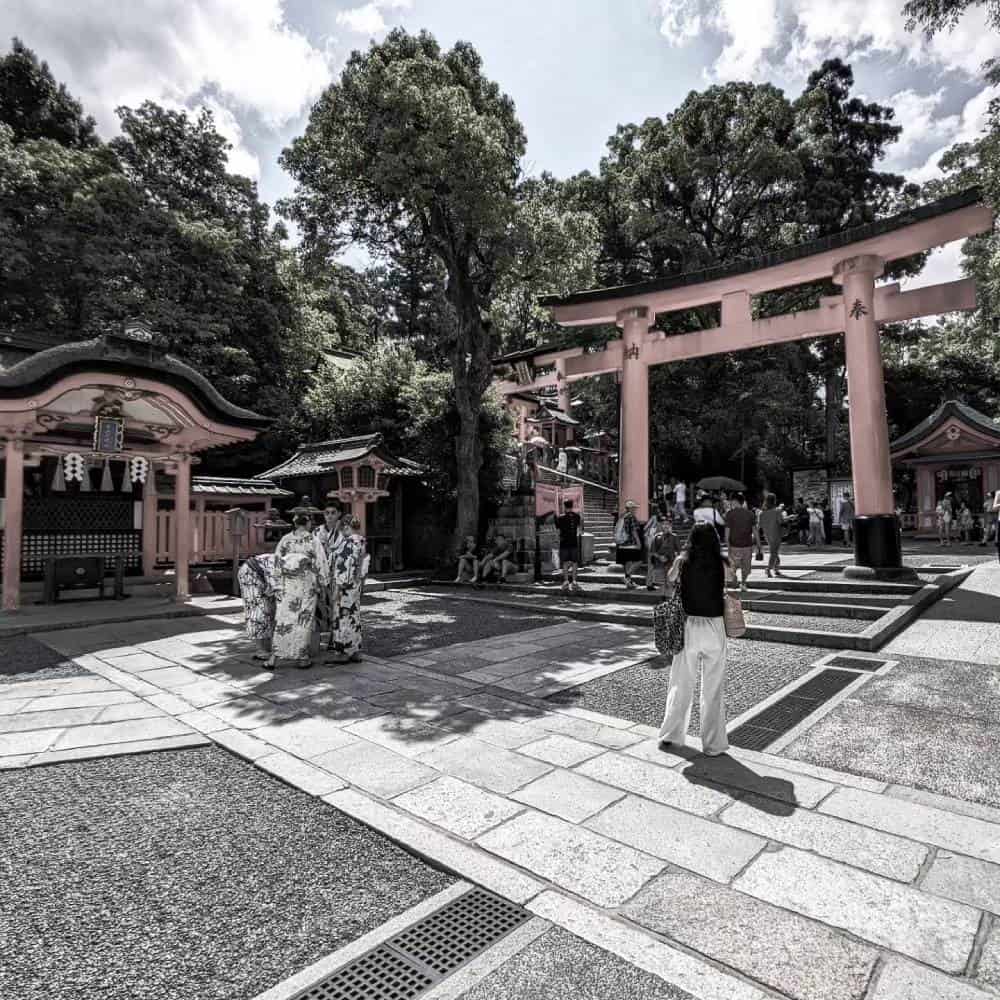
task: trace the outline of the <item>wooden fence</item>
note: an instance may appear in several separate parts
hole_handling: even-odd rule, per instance
[[[192,543],[190,559],[192,563],[230,559],[233,551],[229,528],[229,517],[223,512],[203,512],[191,511]],[[156,521],[156,560],[158,564],[174,562],[174,511],[158,511]],[[247,512],[247,534],[240,538],[240,555],[246,555],[268,550],[263,543],[263,532],[254,529],[252,525],[266,519],[266,512]]]

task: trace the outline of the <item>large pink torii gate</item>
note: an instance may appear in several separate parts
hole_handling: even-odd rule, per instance
[[[543,298],[540,303],[551,308],[559,325],[586,326],[615,323],[623,334],[595,354],[581,348],[555,349],[544,347],[496,359],[496,364],[556,368],[553,372],[519,381],[498,381],[494,387],[502,397],[557,386],[561,402],[568,410],[570,381],[620,371],[622,408],[620,452],[621,500],[635,499],[640,517],[648,517],[649,477],[649,423],[648,370],[651,365],[843,333],[845,337],[853,479],[858,518],[855,551],[856,565],[889,576],[902,565],[893,500],[883,372],[878,325],[976,307],[976,287],[970,278],[902,292],[898,284],[875,287],[887,263],[992,229],[994,216],[976,188],[898,215],[754,260],[637,284]],[[754,321],[751,300],[762,293],[832,278],[844,291],[822,299],[818,308]],[[673,336],[652,328],[657,315],[720,302],[722,323],[716,328]]]

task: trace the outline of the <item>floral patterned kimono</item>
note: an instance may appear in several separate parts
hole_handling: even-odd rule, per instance
[[[361,610],[361,593],[364,581],[363,571],[365,558],[365,539],[355,533],[344,540],[344,544],[337,551],[333,574],[339,595],[330,646],[332,652],[351,658],[356,658],[360,652],[362,639]]]
[[[329,580],[329,564],[322,546],[310,530],[297,529],[281,538],[274,553],[274,578],[279,597],[277,604],[273,646],[274,658],[281,660],[309,660],[311,638],[314,628],[317,598]]]
[[[274,585],[274,554],[261,554],[248,557],[241,566],[238,572],[238,580],[245,610],[245,625],[247,638],[254,640],[271,640],[275,627],[275,601],[273,593]]]
[[[315,534],[323,549],[331,570],[329,581],[318,597],[316,610],[317,628],[320,633],[332,633],[336,612],[336,593],[334,571],[337,553],[347,540],[338,525],[332,532],[325,526],[320,526]]]

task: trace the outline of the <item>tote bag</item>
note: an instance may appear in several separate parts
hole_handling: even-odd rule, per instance
[[[747,627],[741,600],[726,593],[724,600],[724,623],[727,636],[731,638],[740,638],[746,633]]]

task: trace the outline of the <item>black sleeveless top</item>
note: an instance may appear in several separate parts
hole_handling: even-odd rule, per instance
[[[711,564],[693,569],[691,564],[685,560],[682,566],[680,577],[680,591],[683,608],[688,616],[720,618],[724,613],[724,593],[725,571],[722,559]]]

